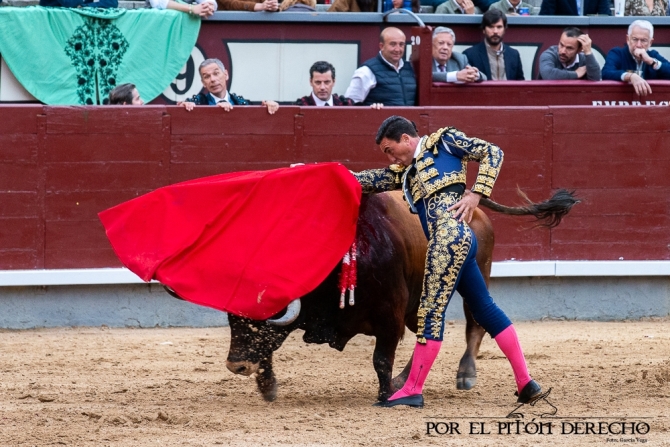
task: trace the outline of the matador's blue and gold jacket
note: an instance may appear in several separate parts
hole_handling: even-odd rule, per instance
[[[445,127],[420,140],[421,149],[413,165],[406,167],[398,165],[392,165],[387,168],[367,170],[354,174],[362,186],[364,193],[381,192],[402,188],[413,212],[418,213],[413,204],[418,204],[453,185],[466,185],[467,161],[479,161],[479,169],[476,181],[472,191],[489,197],[501,167],[503,159],[503,151],[493,144],[477,138],[469,138],[462,132],[452,127]]]

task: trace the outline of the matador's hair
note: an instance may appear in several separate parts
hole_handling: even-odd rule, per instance
[[[397,142],[399,142],[403,134],[407,134],[412,137],[418,137],[418,130],[414,122],[400,116],[394,115],[384,120],[379,129],[376,136],[376,144],[379,145],[384,138]]]

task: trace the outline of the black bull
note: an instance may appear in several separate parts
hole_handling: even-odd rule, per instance
[[[255,373],[258,387],[265,400],[272,401],[276,398],[277,384],[273,368],[273,354],[282,344],[290,333],[298,328],[304,330],[303,340],[307,343],[327,343],[335,349],[342,351],[350,339],[359,334],[374,336],[376,340],[373,356],[373,365],[379,380],[378,400],[386,400],[406,379],[412,359],[399,376],[392,380],[392,372],[397,345],[403,336],[406,327],[415,333],[417,329],[417,312],[421,293],[427,242],[417,216],[410,214],[399,193],[387,193],[363,197],[357,226],[358,268],[355,305],[340,309],[338,284],[339,266],[313,291],[301,299],[302,306],[296,320],[286,326],[278,326],[229,314],[231,341],[227,362],[228,369],[237,374],[249,375]],[[506,207],[484,199],[481,204],[501,213],[519,215],[533,215],[547,227],[556,226],[574,203],[578,203],[570,193],[561,189],[548,201],[536,204],[529,201],[526,207]],[[471,389],[476,380],[475,360],[485,331],[474,320],[465,304],[467,349],[460,361],[457,377],[457,389]],[[494,238],[491,222],[479,208],[470,225],[478,240],[477,262],[488,285],[490,276]]]

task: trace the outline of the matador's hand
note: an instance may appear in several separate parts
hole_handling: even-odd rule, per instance
[[[482,196],[478,193],[474,193],[466,189],[460,201],[448,208],[448,211],[454,211],[454,217],[461,221],[468,223],[471,221],[474,211],[477,207]]]

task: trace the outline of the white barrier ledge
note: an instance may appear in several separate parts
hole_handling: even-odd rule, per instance
[[[493,263],[491,277],[544,277],[548,276],[561,277],[617,277],[658,276],[670,276],[670,261],[625,261],[506,261]]]
[[[492,266],[491,277],[534,277],[555,276],[556,268],[555,269],[556,261],[504,261],[502,262],[494,262]]]
[[[493,263],[491,277],[607,277],[670,276],[670,261],[504,261]],[[140,278],[125,268],[102,268],[100,269],[60,269],[38,270],[8,270],[0,271],[0,287],[75,285],[136,284],[144,283]]]
[[[0,271],[0,286],[42,286],[65,285],[92,285],[115,284],[125,284],[144,283],[139,277],[127,269],[123,268],[102,268],[100,269],[60,269],[38,270],[8,270]]]

